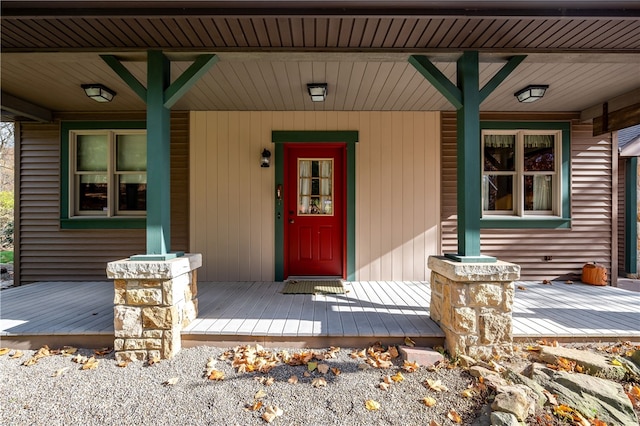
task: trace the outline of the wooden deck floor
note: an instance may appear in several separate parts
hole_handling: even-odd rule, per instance
[[[353,345],[379,340],[387,342],[401,342],[404,336],[410,336],[420,344],[434,344],[443,340],[443,333],[429,317],[429,284],[419,282],[354,282],[345,284],[349,292],[341,295],[282,295],[282,282],[236,282],[232,283],[199,283],[199,317],[183,331],[183,345],[214,344],[228,345],[233,342],[250,341],[277,345],[324,346],[328,344]],[[57,345],[110,346],[113,341],[113,287],[111,282],[42,282],[0,291],[0,337],[3,346],[37,347],[42,344]],[[579,284],[568,285],[561,282],[545,285],[538,282],[519,282],[516,292],[513,314],[513,334],[515,340],[532,340],[541,339],[601,341],[614,340],[640,340],[640,293],[609,287],[596,287]]]

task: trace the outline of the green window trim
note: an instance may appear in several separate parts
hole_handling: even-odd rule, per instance
[[[628,274],[637,274],[638,248],[637,236],[638,228],[637,220],[638,214],[638,157],[631,157],[626,160],[625,193],[625,235],[624,272]]]
[[[479,129],[484,130],[558,130],[562,132],[561,164],[560,169],[561,180],[560,186],[562,201],[561,200],[562,217],[544,217],[520,217],[508,216],[502,217],[494,216],[481,218],[480,223],[481,229],[569,229],[571,225],[570,177],[571,169],[571,122],[517,122],[495,121],[481,121]]]
[[[60,126],[61,130],[60,139],[61,143],[60,156],[60,225],[61,229],[144,229],[146,226],[146,217],[112,217],[108,218],[100,217],[70,217],[69,212],[69,189],[70,145],[69,135],[70,131],[79,130],[116,130],[146,129],[146,121],[63,121]]]
[[[358,141],[359,135],[358,131],[272,131],[272,141],[275,145],[275,180],[276,186],[284,182],[284,143],[334,143],[339,142],[346,143],[347,185],[346,250],[347,262],[346,280],[355,281],[355,211],[356,189],[355,180],[356,174],[355,145]],[[282,220],[277,217],[284,218],[284,205],[276,203],[274,219],[275,223],[275,280],[281,282],[284,278],[284,225]]]

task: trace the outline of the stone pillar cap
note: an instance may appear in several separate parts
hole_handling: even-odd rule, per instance
[[[428,267],[433,271],[455,282],[485,282],[498,281],[502,282],[509,281],[517,281],[520,277],[520,266],[516,264],[505,262],[499,260],[493,263],[464,263],[451,260],[442,256],[429,256],[428,261]]]
[[[133,261],[125,259],[107,263],[106,271],[108,279],[159,279],[164,280],[173,278],[192,271],[198,268],[202,265],[202,256],[199,252],[164,261]]]

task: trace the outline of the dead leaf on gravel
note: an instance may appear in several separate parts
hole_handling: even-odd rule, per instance
[[[82,364],[86,363],[88,359],[88,357],[79,354],[72,358],[72,361],[77,363]]]
[[[119,361],[116,365],[117,367],[124,368],[128,366],[130,362],[122,360],[123,361]]]
[[[310,372],[315,370],[318,366],[318,363],[316,362],[308,362],[307,364],[307,368]]]
[[[72,355],[76,353],[78,349],[75,347],[69,346],[65,346],[60,349],[60,354],[64,356],[68,356]]]
[[[261,399],[267,396],[267,392],[265,392],[265,391],[261,389],[257,391],[254,396],[254,399]]]
[[[12,355],[11,353],[10,358],[15,359],[20,358],[24,355],[22,351],[18,350],[16,350]]]
[[[383,382],[390,385],[394,382],[393,381],[390,375],[385,375],[383,378]]]
[[[401,372],[399,372],[392,376],[391,375],[391,380],[392,380],[397,383],[402,381],[405,379]]]
[[[350,355],[351,358],[365,358],[366,356],[366,350],[364,349],[360,350],[354,350]]]
[[[97,368],[99,361],[97,360],[93,357],[91,357],[82,365],[81,369],[84,370],[89,370]]]
[[[441,426],[441,424],[434,420],[431,420],[429,424],[429,426]]]
[[[438,380],[426,379],[426,383],[430,389],[431,389],[437,392],[446,391],[444,392],[448,391],[448,388],[444,385],[442,384],[441,380]]]
[[[389,389],[390,387],[390,385],[388,383],[382,382],[379,384],[379,388],[382,390],[386,390],[385,391]]]
[[[151,366],[155,364],[156,364],[160,363],[161,359],[159,357],[153,356],[155,357],[151,357],[148,361],[148,365]]]
[[[298,377],[294,375],[292,376],[288,379],[288,383],[293,384],[297,384],[298,382]]]
[[[262,406],[263,405],[262,401],[256,401],[252,404],[248,404],[245,406],[245,410],[248,411],[255,411],[259,410]]]
[[[407,360],[405,360],[403,364],[403,365],[402,369],[408,372],[414,372],[418,370],[419,368],[419,364],[416,362],[411,362]]]
[[[103,356],[107,355],[113,351],[113,348],[105,347],[104,348],[98,349],[97,348],[94,352],[95,355],[99,356]]]
[[[317,367],[318,372],[322,373],[320,374],[324,374],[328,373],[329,369],[330,368],[328,364],[319,364]]]
[[[323,378],[315,378],[312,382],[312,386],[316,387],[323,387],[327,385],[327,383],[325,379]]]
[[[361,370],[366,370],[370,368],[371,366],[365,363],[360,363],[362,364],[358,364],[358,369]]]
[[[25,361],[22,365],[25,366],[31,366],[37,363],[38,362],[38,358],[34,357],[31,357],[31,358]]]
[[[167,380],[168,381],[163,382],[163,385],[168,386],[172,386],[176,384],[178,382],[179,378],[180,377],[173,377]]]
[[[0,356],[1,356],[5,355],[11,351],[11,349],[7,348],[0,348]]]
[[[380,403],[374,400],[373,400],[370,399],[365,401],[365,406],[367,410],[372,411],[378,410],[380,407]]]
[[[71,367],[66,367],[56,370],[52,376],[52,377],[56,377],[60,376],[66,372]]]
[[[225,377],[224,372],[217,370],[213,369],[215,370],[212,370],[208,377],[210,379],[208,380],[220,381],[224,380]]]
[[[283,410],[275,406],[268,406],[262,416],[262,419],[266,421],[267,423],[271,423],[275,418],[283,415]]]
[[[435,398],[428,396],[424,398],[423,397],[422,401],[427,407],[431,407],[435,406],[437,401],[436,400]]]
[[[398,358],[399,357],[399,353],[396,347],[394,346],[390,346],[392,347],[389,347],[388,351],[392,359]]]
[[[336,367],[332,367],[331,370],[332,371],[334,375],[339,376],[341,374],[341,370],[340,369]]]
[[[311,374],[307,371],[306,370],[303,374],[303,378],[304,377],[306,378],[311,376]]]
[[[471,388],[467,388],[461,392],[461,396],[467,398],[471,398],[475,396],[476,394],[476,393],[475,389]]]
[[[452,409],[447,413],[447,417],[452,421],[458,424],[460,424],[462,423],[462,419],[460,415],[454,410]]]

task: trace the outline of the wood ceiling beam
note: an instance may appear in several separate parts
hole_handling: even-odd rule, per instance
[[[1,94],[1,108],[3,111],[7,111],[18,116],[24,117],[41,122],[52,122],[52,114],[51,110],[14,96],[2,91]]]
[[[634,104],[617,110],[613,112],[608,112],[593,119],[593,136],[597,136],[614,131],[640,124],[640,101]],[[605,102],[603,111],[607,110]]]
[[[640,87],[629,92],[606,101],[608,105],[608,110],[610,113],[632,105],[636,104],[640,98]],[[603,103],[598,103],[580,112],[580,117],[581,121],[587,121],[603,115]]]

